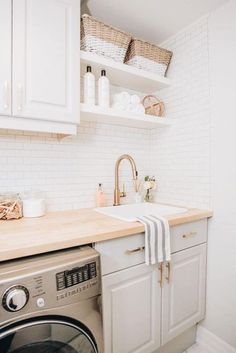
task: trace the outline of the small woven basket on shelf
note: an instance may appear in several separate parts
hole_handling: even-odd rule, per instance
[[[163,117],[164,112],[165,108],[164,103],[157,97],[152,95],[148,95],[143,98],[142,103],[145,109],[145,114],[159,117]]]
[[[81,19],[81,50],[95,53],[115,60],[123,63],[131,39],[130,35],[120,30],[105,24],[102,22],[86,14],[84,14]]]
[[[162,76],[165,76],[168,67],[170,63],[171,58],[173,54],[171,51],[162,48],[139,39],[132,39],[129,46],[126,56],[125,61],[126,64],[148,71],[158,74]]]

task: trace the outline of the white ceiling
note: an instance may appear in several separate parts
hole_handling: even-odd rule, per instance
[[[82,0],[83,7],[82,12],[90,13],[95,17],[107,23],[129,32],[135,36],[139,37],[154,43],[160,43],[186,26],[195,21],[202,16],[214,10],[226,2],[228,0]]]

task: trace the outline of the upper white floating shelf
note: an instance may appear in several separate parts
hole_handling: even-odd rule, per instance
[[[98,55],[90,52],[81,51],[81,73],[84,73],[87,65],[92,66],[92,70],[96,77],[100,76],[101,69],[105,69],[109,78],[110,82],[114,85],[122,87],[149,94],[170,86],[170,81],[168,78],[160,76],[154,73],[143,70],[121,63],[115,61]]]

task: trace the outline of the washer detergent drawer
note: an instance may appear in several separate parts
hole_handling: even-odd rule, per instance
[[[145,262],[145,250],[144,246],[145,244],[145,240],[144,233],[140,233],[138,234],[129,236],[110,240],[97,243],[95,245],[96,250],[100,253],[101,257],[101,269],[102,275],[105,275],[111,273],[133,266],[140,264]]]

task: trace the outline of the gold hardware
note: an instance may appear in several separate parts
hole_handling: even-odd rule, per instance
[[[125,187],[125,183],[123,183],[123,190],[124,191],[120,192],[120,197],[126,197]]]
[[[164,273],[163,268],[163,263],[162,263],[158,265],[158,269],[160,272],[160,278],[158,282],[159,282],[161,288],[162,286],[163,288],[163,271]]]
[[[126,250],[125,254],[126,253],[127,254],[131,254],[135,253],[142,252],[145,250],[145,246],[141,246],[143,247],[139,247],[134,249],[130,249]]]
[[[120,192],[119,185],[119,168],[121,161],[125,159],[128,160],[131,166],[132,170],[133,180],[137,180],[137,176],[138,174],[135,162],[133,158],[129,155],[125,154],[121,156],[120,156],[116,162],[115,167],[115,181],[114,200],[114,206],[120,205],[120,197],[125,197],[126,195],[125,191],[123,189],[123,192]]]
[[[197,232],[193,231],[195,232],[192,231],[188,233],[182,235],[183,238],[189,238],[193,236],[197,235]]]
[[[171,277],[171,263],[169,262],[168,261],[165,265],[165,266],[168,270],[168,273],[166,279],[168,283],[170,283]]]

